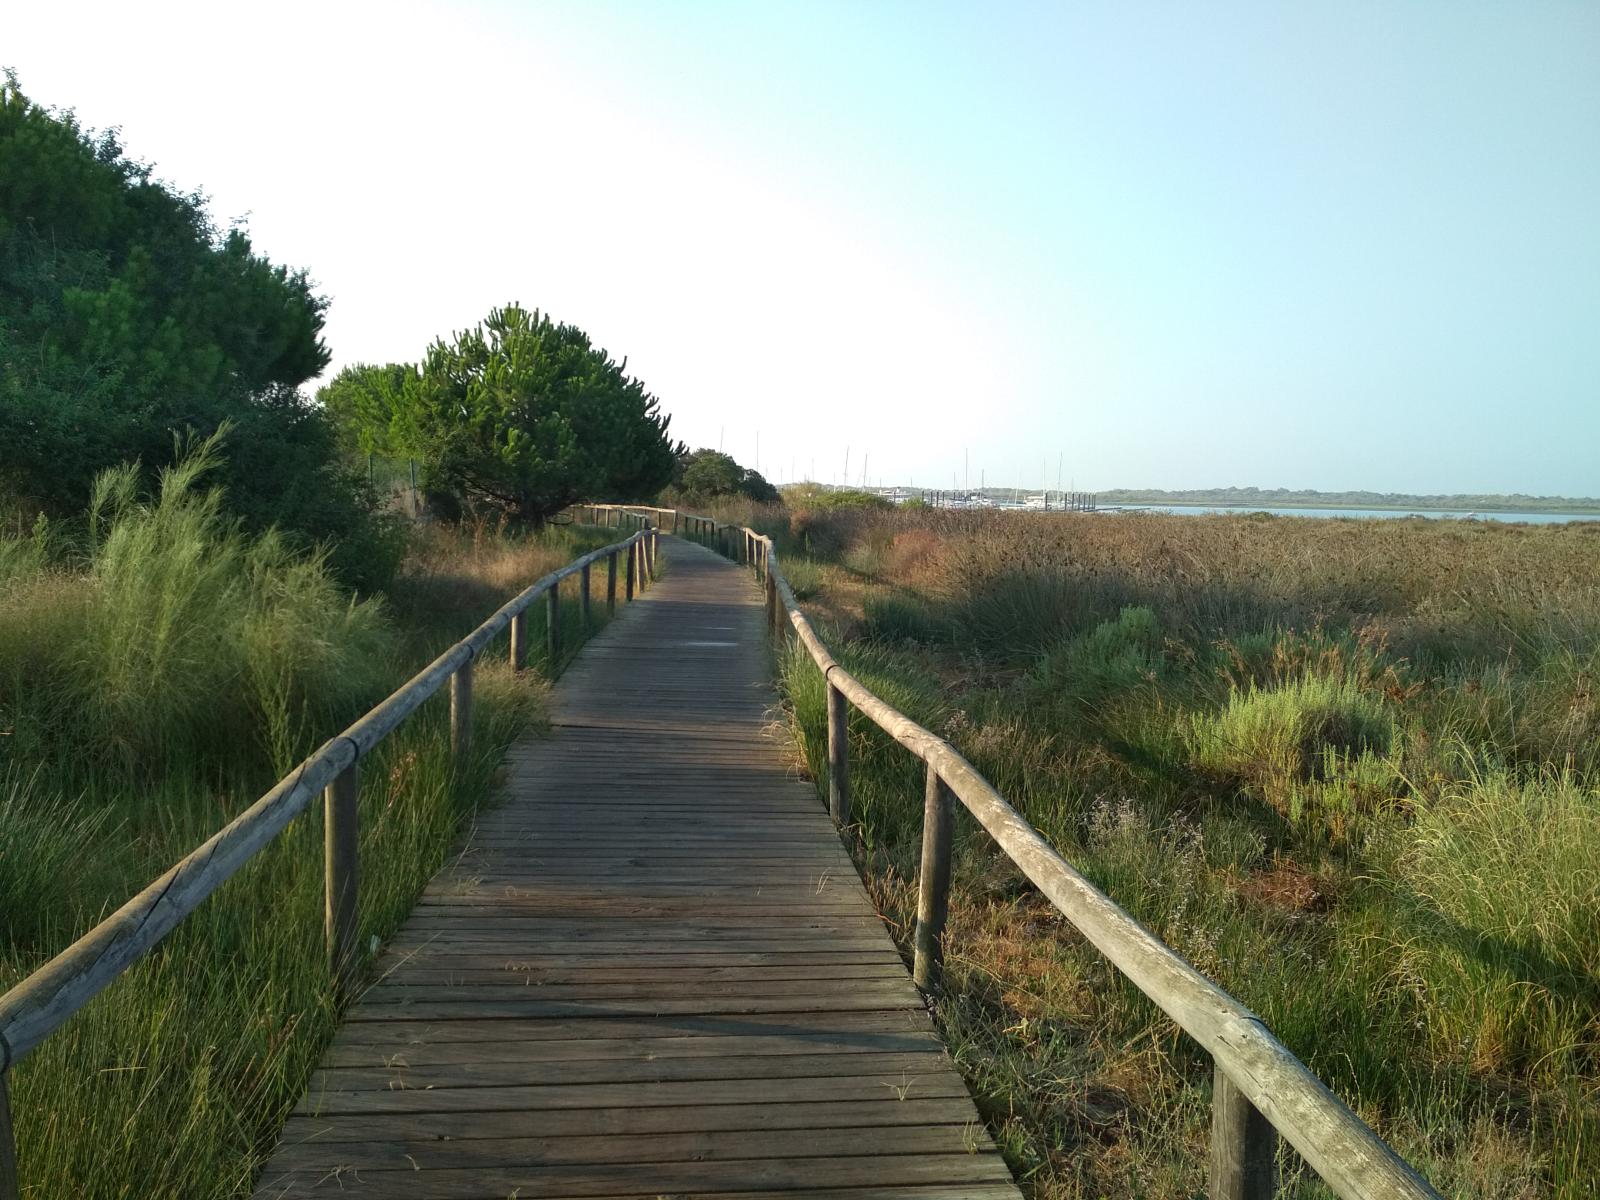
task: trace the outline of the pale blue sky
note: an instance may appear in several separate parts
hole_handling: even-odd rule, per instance
[[[328,337],[337,362],[417,358],[428,338],[475,322],[491,305],[515,298],[582,325],[646,378],[691,444],[722,444],[774,477],[839,475],[848,443],[852,477],[949,485],[970,450],[971,482],[1054,486],[1058,459],[1079,487],[1251,485],[1422,491],[1600,492],[1600,3],[1088,4],[360,4],[295,0],[267,11],[201,4],[33,6],[8,18],[0,55],[38,100],[75,106],[90,125],[122,124],[128,146],[181,186],[205,186],[222,218],[245,213],[262,248],[312,271],[334,298]]]

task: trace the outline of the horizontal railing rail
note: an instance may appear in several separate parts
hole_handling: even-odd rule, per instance
[[[510,629],[509,658],[514,671],[526,666],[526,612],[540,596],[546,597],[548,647],[553,665],[560,650],[560,584],[575,575],[580,578],[579,604],[588,627],[591,567],[603,560],[607,563],[607,608],[616,610],[620,558],[625,558],[624,593],[628,600],[655,579],[657,519],[643,513],[626,513],[616,519],[635,530],[628,537],[588,553],[530,585],[352,725],[323,744],[251,806],[117,910],[0,997],[0,1200],[15,1200],[19,1193],[9,1093],[9,1070],[148,951],[299,816],[321,792],[325,801],[325,928],[332,986],[341,999],[350,996],[359,959],[356,936],[358,771],[362,758],[427,700],[449,684],[451,755],[458,764],[470,753],[474,664],[497,636]]]
[[[1116,968],[1213,1057],[1213,1119],[1208,1194],[1211,1200],[1265,1200],[1276,1193],[1279,1134],[1343,1200],[1441,1200],[1438,1193],[1269,1031],[1262,1020],[1175,952],[1068,863],[949,742],[924,728],[878,697],[835,659],[803,611],[782,573],[773,540],[755,529],[673,510],[619,506],[621,511],[650,512],[656,520],[751,567],[765,586],[769,630],[775,642],[791,631],[824,677],[827,698],[829,810],[841,829],[850,823],[847,703],[927,765],[913,972],[917,984],[932,995],[939,990],[951,865],[953,801],[958,799],[1019,869]]]

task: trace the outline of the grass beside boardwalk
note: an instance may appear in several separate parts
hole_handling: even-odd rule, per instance
[[[45,529],[0,543],[0,989],[10,987],[247,806],[288,767],[482,620],[510,595],[584,551],[614,539],[614,531],[567,527],[521,537],[489,529],[420,528],[402,572],[385,596],[356,601],[338,589],[318,562],[231,528],[205,493],[203,468],[174,474],[160,498],[141,499],[131,477],[108,478],[96,522],[67,536]],[[171,935],[14,1070],[12,1099],[24,1196],[248,1196],[252,1178],[334,1027],[322,937],[322,829],[316,804]],[[465,772],[451,773],[444,699],[432,700],[362,764],[360,928],[366,950],[394,930],[492,788],[505,746],[541,718],[544,671],[513,678],[501,651],[477,670],[475,750]],[[580,644],[576,604],[566,604],[565,648]],[[543,648],[543,604],[530,613],[530,645]],[[604,620],[603,573],[592,616]]]
[[[785,568],[842,659],[879,694],[949,739],[1078,867],[1172,946],[1245,1003],[1448,1196],[1589,1197],[1600,1164],[1600,525],[1524,527],[1423,521],[753,510],[740,515],[777,535]],[[1130,986],[964,821],[959,837],[949,943],[951,990],[936,1014],[997,1138],[1034,1197],[1191,1197],[1204,1191],[1211,1074],[1206,1056]],[[850,731],[858,855],[886,917],[903,940],[911,931],[922,791],[920,766],[857,716]],[[798,744],[818,777],[825,749],[824,688],[807,658],[781,665]],[[1288,1159],[1289,1196],[1327,1193]]]

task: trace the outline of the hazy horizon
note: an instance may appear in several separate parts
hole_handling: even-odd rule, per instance
[[[932,485],[984,472],[991,486],[1054,487],[1059,455],[1078,489],[1102,490],[1134,477],[1174,490],[1291,477],[1321,491],[1591,495],[1600,489],[1592,447],[1600,442],[1600,123],[1600,6],[1399,4],[1041,6],[629,4],[311,5],[295,0],[269,10],[183,4],[32,6],[11,15],[0,57],[36,101],[75,109],[86,126],[120,126],[126,148],[180,188],[204,188],[220,224],[245,215],[256,246],[279,262],[309,269],[333,301],[326,335],[335,363],[416,360],[428,344],[513,299],[582,326],[648,383],[689,445],[727,449],[774,479],[837,478],[849,443],[852,471]]]

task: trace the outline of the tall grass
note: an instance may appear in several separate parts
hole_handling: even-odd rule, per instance
[[[84,526],[0,540],[0,989],[16,983],[250,803],[287,768],[532,580],[609,538],[605,531],[562,528],[531,539],[503,529],[427,529],[387,598],[353,599],[336,585],[322,556],[294,554],[275,535],[249,536],[227,520],[206,483],[215,448],[203,445],[143,494],[134,469],[106,474]],[[190,918],[14,1070],[12,1098],[25,1196],[248,1196],[253,1176],[335,1025],[322,934],[321,806],[313,806]],[[451,765],[443,704],[427,704],[362,763],[360,931],[367,952],[399,925],[473,813],[489,798],[505,746],[541,717],[543,681],[487,660],[478,669],[475,750],[464,771]],[[566,647],[581,642],[575,605],[568,605]]]
[[[751,513],[809,566],[813,610],[840,658],[889,700],[954,743],[1074,863],[1187,958],[1262,1015],[1287,1044],[1450,1195],[1579,1198],[1600,1178],[1600,995],[1594,983],[1600,963],[1600,730],[1595,683],[1600,656],[1600,527],[1512,528],[1451,523],[898,513]],[[960,822],[949,951],[951,986],[937,1013],[1000,1143],[1036,1197],[1191,1196],[1203,1190],[1210,1064],[1038,897],[970,822]],[[871,729],[851,722],[852,782],[861,863],[893,930],[910,933],[921,801],[918,766]],[[826,737],[820,683],[805,658],[781,663],[796,737],[819,779]],[[1291,1160],[1287,1195],[1327,1195]]]

